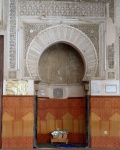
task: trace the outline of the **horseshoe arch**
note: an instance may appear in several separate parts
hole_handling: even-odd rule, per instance
[[[93,77],[94,77],[96,73],[98,62],[98,60],[96,50],[93,44],[89,38],[80,30],[73,27],[67,25],[61,24],[62,25],[58,25],[50,27],[38,33],[38,34],[32,41],[27,51],[26,59],[26,63],[27,69],[30,75],[33,79],[35,79],[39,76],[38,71],[38,63],[41,55],[44,51],[47,48],[55,43],[62,42],[72,45],[74,47],[75,47],[82,56],[84,61],[85,67],[85,74],[83,78],[83,81],[92,79],[90,78]]]

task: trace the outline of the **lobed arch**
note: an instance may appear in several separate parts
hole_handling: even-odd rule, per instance
[[[32,41],[27,51],[26,60],[26,64],[29,75],[30,73],[31,78],[35,79],[39,76],[38,69],[38,63],[41,56],[44,51],[49,47],[55,43],[65,43],[70,45],[74,47],[81,55],[83,59],[85,66],[85,73],[83,79],[84,80],[90,80],[92,76],[93,77],[95,76],[98,64],[98,59],[95,47],[94,46],[90,39],[80,30],[73,27],[67,25],[61,24],[62,25],[58,25],[47,28],[44,30],[38,33],[38,34]]]

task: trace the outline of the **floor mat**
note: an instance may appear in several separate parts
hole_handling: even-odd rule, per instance
[[[83,146],[79,146],[72,144],[59,144],[57,143],[52,145],[56,146],[54,147],[61,148],[79,148]]]

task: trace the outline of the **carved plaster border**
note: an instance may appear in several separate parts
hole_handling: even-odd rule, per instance
[[[62,42],[69,44],[76,48],[82,56],[86,67],[85,75],[83,80],[89,80],[93,77],[95,76],[97,68],[98,62],[98,58],[95,47],[94,46],[90,39],[81,31],[73,27],[67,25],[61,24],[62,25],[58,25],[50,27],[38,33],[38,35],[34,38],[29,47],[27,52],[26,59],[26,63],[27,69],[31,77],[31,78],[35,79],[39,76],[38,71],[38,63],[42,53],[44,52],[44,50],[50,46],[55,43]]]
[[[10,10],[10,15],[9,24],[10,28],[9,26],[10,30],[9,34],[10,42],[9,40],[10,46],[9,44],[10,48],[9,53],[10,53],[9,58],[9,68],[12,69],[16,69],[16,62],[17,64],[16,59],[17,55],[16,57],[17,54],[16,49],[17,42],[16,44],[17,37],[16,28],[17,21],[16,23],[16,13],[17,15],[16,10],[16,6],[17,8],[16,4],[16,0],[10,0],[10,4],[9,5],[10,9],[9,12]]]
[[[40,1],[30,0],[32,1],[26,0],[18,0],[19,4],[18,11],[18,15],[21,16],[32,16],[49,17],[59,17],[57,16],[64,17],[62,16],[69,18],[73,17],[74,18],[79,18],[80,16],[85,17],[105,17],[105,3],[101,2],[87,2],[81,1],[77,2],[63,1],[46,1],[38,0]]]

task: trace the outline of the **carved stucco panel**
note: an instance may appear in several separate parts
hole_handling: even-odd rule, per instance
[[[19,0],[19,4],[18,11],[19,16],[32,16],[49,17],[60,16],[64,16],[68,18],[84,16],[82,17],[105,17],[105,3],[101,2],[87,2],[81,1],[77,2],[67,1],[37,1]]]
[[[114,44],[110,44],[112,45],[108,45],[108,68],[110,69],[114,69],[114,62],[115,64],[114,59]]]
[[[58,1],[53,1],[33,0],[19,0],[18,15],[21,16],[38,16],[42,17],[51,16],[65,16],[69,18],[74,17],[81,17],[79,16],[86,17],[96,17],[94,16],[100,17],[104,17],[105,15],[105,5],[108,4],[109,4],[109,10],[107,10],[109,13],[109,17],[111,17],[114,23],[114,0],[81,0],[83,1],[77,0],[74,2],[71,0],[69,0],[69,2],[64,0]],[[31,10],[32,8],[32,12]]]
[[[10,38],[10,42],[9,40],[10,45],[8,46],[10,46],[9,51],[10,55],[9,56],[9,68],[12,69],[16,69],[16,43],[17,45],[16,40],[16,0],[10,0],[10,18],[9,22],[10,30],[9,36]]]
[[[33,54],[33,58],[36,64],[38,64],[39,59],[43,51],[48,47],[53,44],[57,42],[64,42],[70,44],[76,48],[81,54],[84,60],[85,66],[86,66],[86,70],[84,78],[84,80],[89,79],[95,76],[97,67],[98,65],[98,59],[95,47],[94,46],[88,37],[81,31],[73,27],[65,25],[58,25],[56,26],[50,27],[44,30],[37,35],[31,43],[28,49],[26,59],[27,69],[31,77],[35,79],[36,78],[39,76],[38,71],[38,65],[34,65],[32,60],[32,56]],[[78,38],[80,38],[80,40],[78,43]],[[70,38],[68,39],[67,37],[69,36]],[[37,48],[35,48],[36,46],[34,45],[37,45]],[[57,33],[56,31],[57,29]]]

